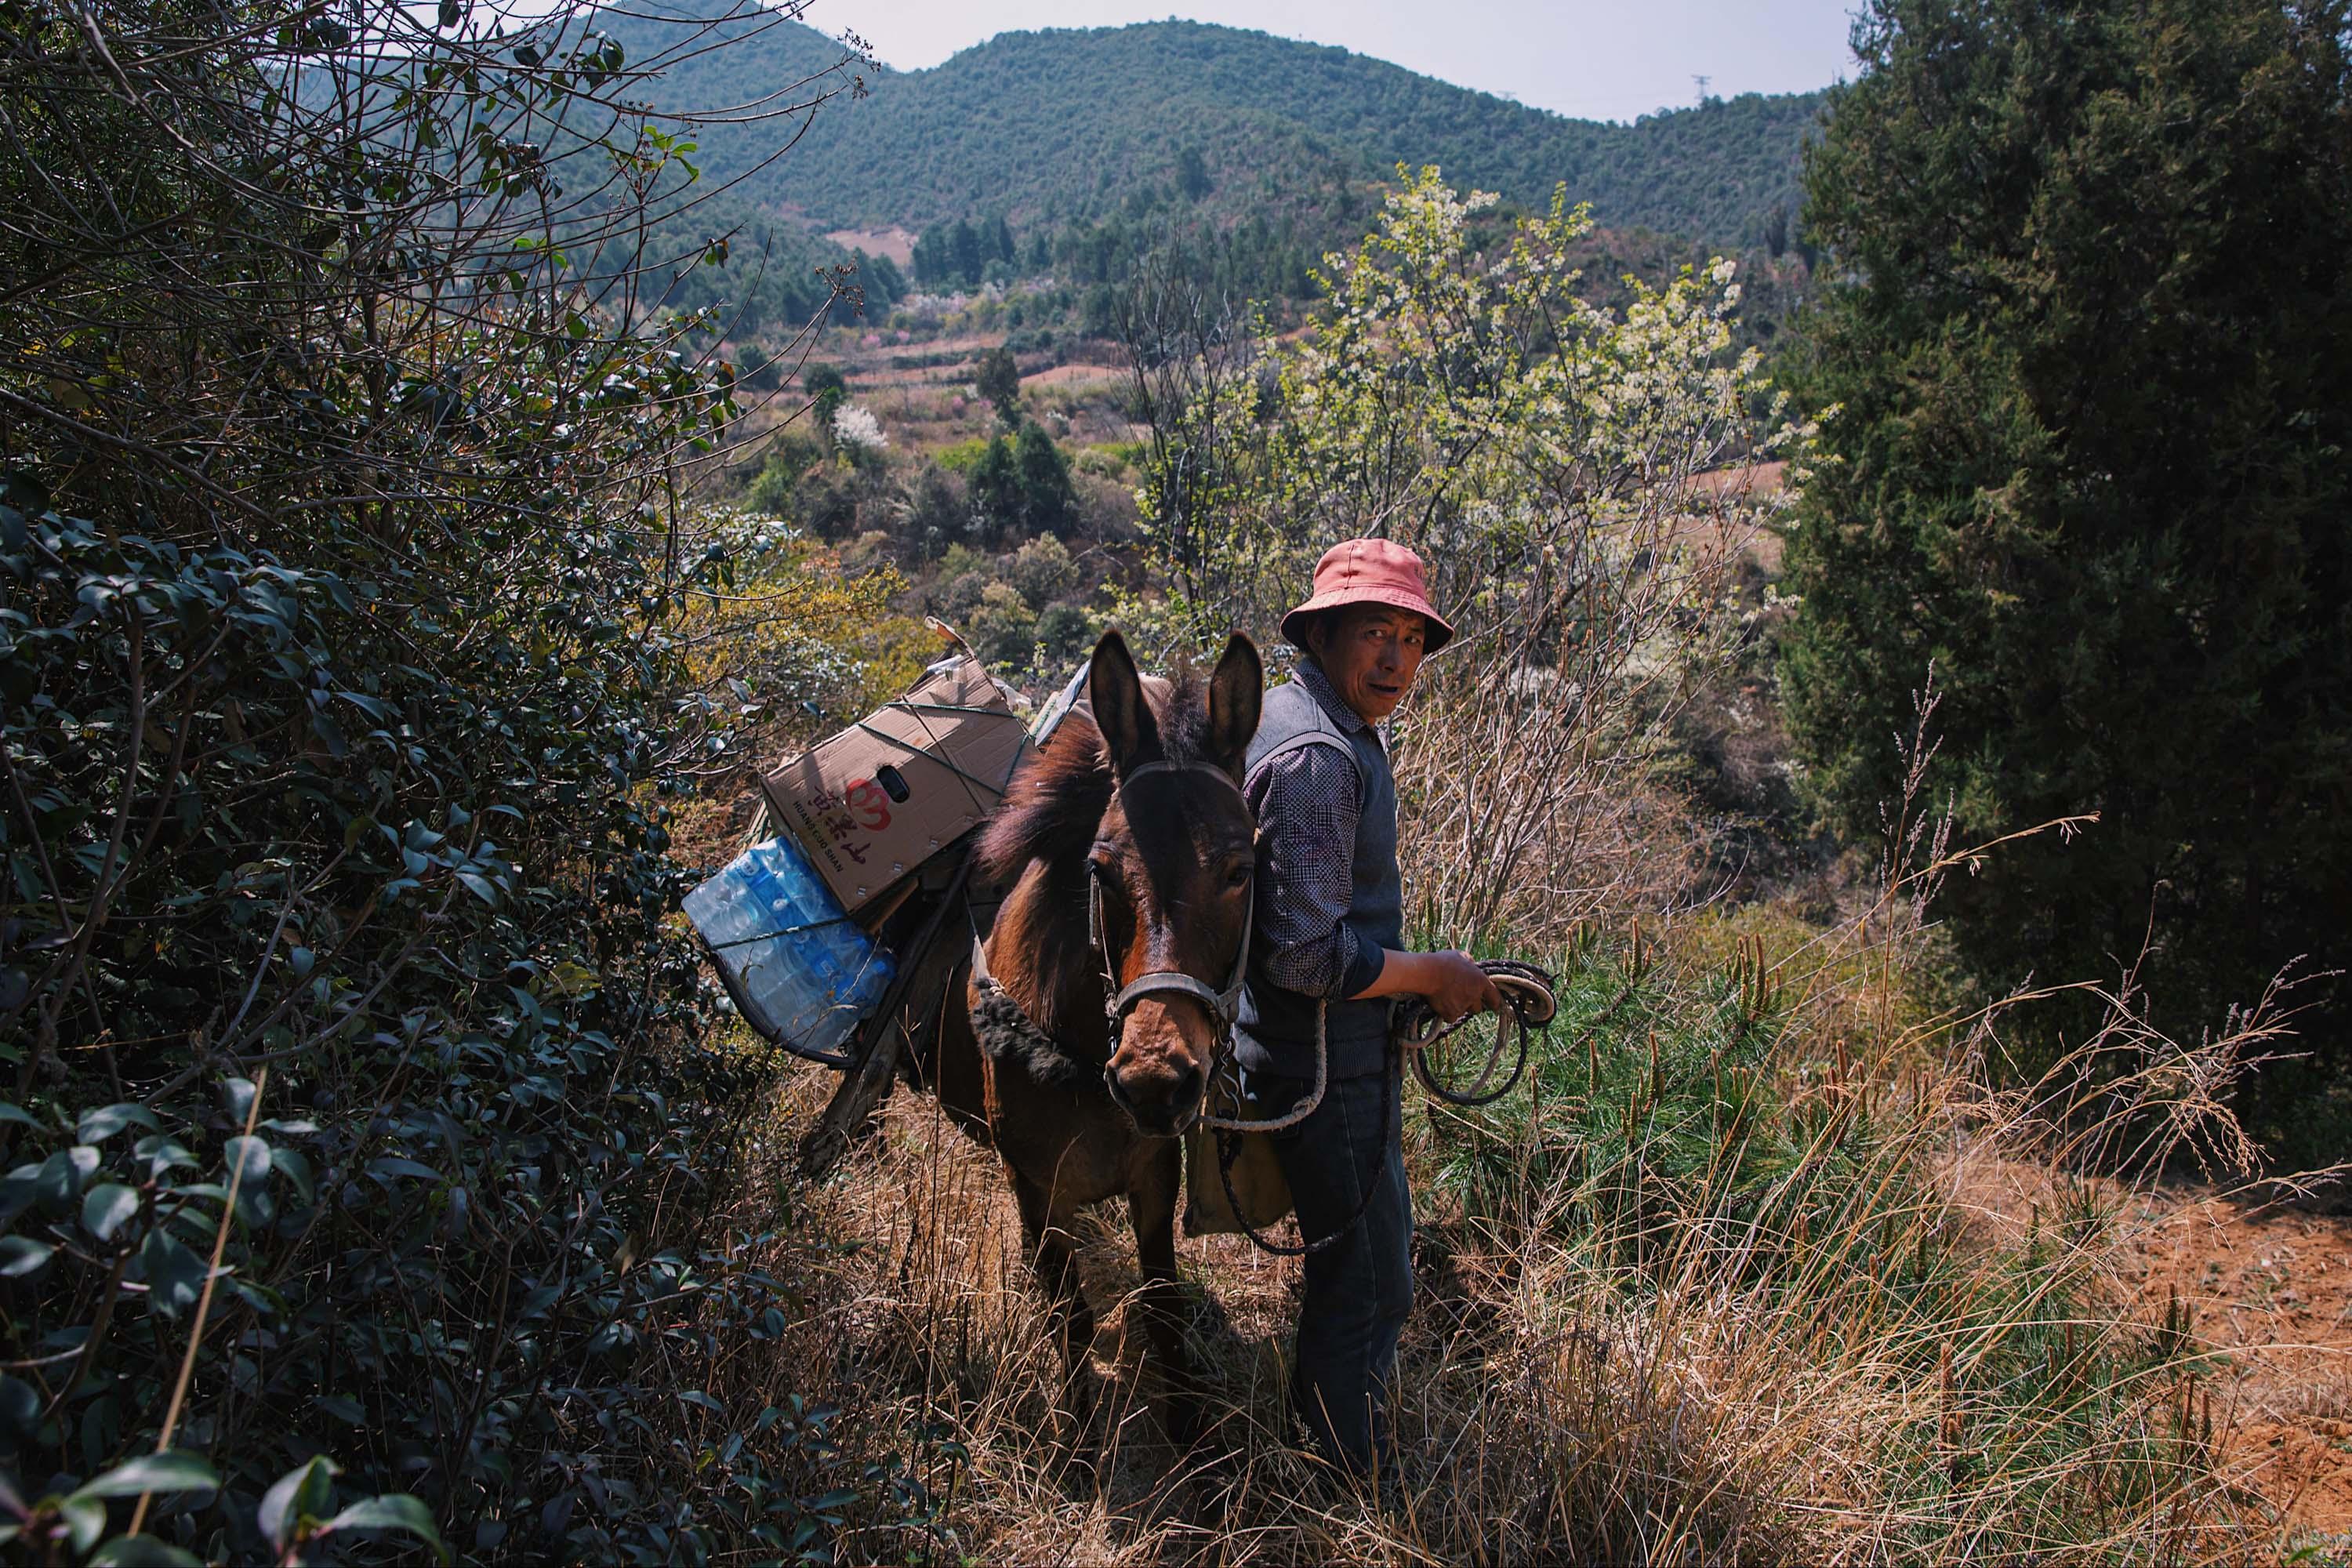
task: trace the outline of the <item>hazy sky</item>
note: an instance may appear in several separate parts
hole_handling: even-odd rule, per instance
[[[892,67],[925,68],[998,32],[1053,27],[1115,26],[1176,16],[1346,47],[1435,77],[1581,118],[1624,120],[1696,100],[1695,75],[1707,75],[1714,95],[1810,90],[1852,73],[1846,41],[1853,0],[1198,0],[1176,5],[1170,0],[814,0],[805,20],[830,32],[855,30]]]

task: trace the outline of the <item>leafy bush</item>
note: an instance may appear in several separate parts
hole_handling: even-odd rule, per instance
[[[800,478],[822,459],[822,452],[814,440],[796,433],[788,433],[774,441],[759,473],[754,478],[746,493],[745,503],[752,511],[781,518],[792,516]]]
[[[820,441],[830,442],[834,437],[835,416],[846,400],[848,393],[845,378],[836,366],[820,363],[809,367],[803,377],[803,390],[810,399],[811,427],[818,433]]]
[[[1047,674],[1072,667],[1084,657],[1099,635],[1094,617],[1083,607],[1068,601],[1048,605],[1036,618],[1034,629],[1036,662]]]
[[[1031,605],[1048,605],[1074,586],[1077,567],[1066,547],[1056,538],[1047,533],[1025,542],[1006,564],[1004,577]]]
[[[18,1283],[5,1329],[31,1379],[0,1384],[17,1471],[88,1468],[144,1439],[167,1400],[213,1255],[227,1267],[215,1311],[244,1326],[196,1361],[184,1441],[234,1459],[212,1509],[175,1518],[173,1533],[242,1556],[255,1496],[285,1466],[331,1449],[377,1490],[415,1484],[486,1547],[509,1534],[592,1546],[680,1523],[616,1464],[624,1413],[675,1405],[679,1299],[766,1310],[760,1290],[716,1257],[645,1251],[665,1201],[724,1179],[730,1107],[759,1079],[753,1064],[697,1044],[709,1019],[695,952],[668,923],[690,874],[666,858],[668,775],[702,746],[666,692],[666,637],[612,618],[612,595],[656,592],[658,574],[631,531],[576,517],[553,552],[516,539],[494,553],[404,558],[336,528],[304,542],[304,558],[131,540],[68,513],[5,510],[7,758],[19,807],[8,845],[16,884],[39,895],[16,908],[18,1110],[5,1111],[14,1169],[0,1190]],[[589,1508],[575,1450],[604,1448]]]
[[[970,504],[963,482],[943,463],[925,464],[908,489],[903,506],[901,533],[906,545],[919,558],[930,558],[960,547],[958,542],[968,536],[971,520]]]
[[[766,1056],[712,1028],[717,1014],[677,904],[698,873],[669,855],[677,806],[730,751],[728,712],[699,684],[687,597],[733,580],[729,545],[696,549],[671,496],[734,411],[724,370],[688,360],[674,320],[586,310],[537,223],[548,148],[570,149],[571,209],[625,226],[635,202],[684,184],[679,140],[618,100],[623,51],[561,11],[489,47],[383,6],[351,29],[310,9],[163,5],[90,15],[121,75],[93,86],[80,27],[37,6],[0,20],[12,121],[43,128],[0,153],[9,275],[63,279],[5,302],[0,468],[0,1049],[16,1080],[0,1117],[0,1458],[12,1527],[47,1553],[89,1551],[135,1485],[139,1532],[215,1561],[276,1561],[347,1529],[441,1525],[470,1554],[645,1563],[705,1559],[718,1545],[819,1554],[866,1486],[821,1413],[730,1368],[780,1331],[791,1295],[698,1218],[734,1182]],[[453,237],[437,184],[452,168],[496,199]],[[523,142],[517,102],[557,117],[550,142]],[[323,90],[280,96],[297,68]]]
[[[1428,567],[1432,597],[1477,654],[1432,661],[1412,700],[1412,743],[1398,750],[1404,872],[1434,927],[1463,942],[1496,930],[1549,941],[1596,910],[1660,909],[1685,895],[1691,848],[1679,801],[1653,772],[1686,676],[1717,657],[1737,630],[1723,596],[1738,552],[1781,502],[1701,481],[1706,470],[1780,450],[1801,458],[1805,432],[1753,416],[1761,356],[1732,346],[1740,293],[1730,261],[1685,270],[1661,289],[1634,283],[1622,312],[1580,298],[1576,253],[1591,220],[1559,191],[1544,215],[1490,221],[1491,194],[1457,195],[1433,167],[1391,195],[1361,244],[1328,258],[1328,295],[1308,331],[1286,338],[1204,296],[1179,273],[1156,270],[1127,303],[1128,336],[1152,433],[1139,498],[1147,545],[1170,586],[1164,604],[1136,607],[1197,644],[1236,624],[1269,631],[1307,593],[1314,563],[1339,540],[1377,533],[1417,550]]]
[[[815,536],[827,541],[853,537],[858,531],[862,509],[872,489],[871,477],[835,462],[816,465],[803,472],[797,483],[793,503],[796,521]]]
[[[1008,426],[1015,426],[1019,420],[1020,373],[1010,347],[1001,346],[981,354],[975,363],[974,385],[980,395],[993,406],[1000,419]]]
[[[969,634],[975,648],[991,663],[1017,670],[1027,667],[1034,648],[1036,615],[1015,587],[1002,580],[986,584],[971,617]]]
[[[1000,433],[989,440],[970,468],[968,478],[976,519],[987,538],[1022,537],[1045,532],[1066,536],[1074,531],[1079,517],[1067,461],[1045,428],[1029,420],[1011,437]]]
[[[985,438],[976,438],[942,447],[933,455],[932,460],[941,470],[961,476],[968,475],[988,452],[992,442]]]

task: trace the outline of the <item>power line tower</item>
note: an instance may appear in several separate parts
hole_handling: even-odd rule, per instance
[[[1696,87],[1699,104],[1703,107],[1708,98],[1712,79],[1710,75],[1701,74],[1694,74],[1691,79]]]

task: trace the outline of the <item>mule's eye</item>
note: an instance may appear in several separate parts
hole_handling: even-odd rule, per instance
[[[1227,868],[1224,880],[1227,889],[1239,889],[1247,885],[1251,879],[1252,868],[1250,863],[1238,861]]]

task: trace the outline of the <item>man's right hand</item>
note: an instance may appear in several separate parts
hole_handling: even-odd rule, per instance
[[[1442,1020],[1451,1024],[1469,1014],[1483,1011],[1499,1011],[1505,1003],[1492,978],[1464,952],[1451,950],[1423,955],[1433,969],[1432,983],[1423,993]]]
[[[1368,997],[1403,994],[1422,994],[1444,1022],[1452,1023],[1473,1012],[1500,1009],[1504,1004],[1499,989],[1475,960],[1460,951],[1417,952],[1391,950],[1386,952],[1381,973],[1359,994]]]

